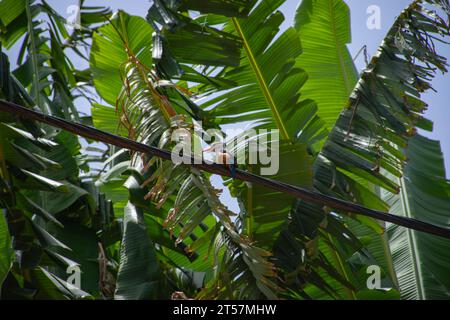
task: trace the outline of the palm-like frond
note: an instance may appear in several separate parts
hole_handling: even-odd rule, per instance
[[[83,183],[79,180],[81,170],[90,171],[83,165],[80,142],[75,136],[24,120],[1,116],[0,125],[3,152],[0,156],[3,165],[1,169],[2,188],[0,205],[4,211],[13,242],[12,248],[21,254],[14,257],[12,266],[3,285],[2,297],[20,299],[76,299],[98,297],[103,294],[103,286],[99,284],[98,243],[103,241],[96,236],[97,230],[108,234],[108,229],[115,223],[109,202],[96,191],[89,182]],[[30,107],[38,106],[46,113],[69,119],[80,120],[79,114],[74,105],[76,94],[83,94],[84,81],[89,82],[89,78],[74,67],[64,52],[70,45],[79,56],[84,56],[74,45],[90,39],[92,24],[104,22],[104,16],[93,19],[92,14],[109,13],[107,9],[90,9],[83,6],[81,26],[68,33],[66,19],[62,17],[45,2],[21,1],[4,1],[0,2],[2,27],[1,43],[9,48],[23,39],[18,58],[19,67],[11,73],[8,58],[2,52],[0,59],[0,98]],[[68,286],[66,268],[77,266],[84,270],[80,288]],[[82,239],[77,242],[76,233]],[[46,20],[37,19],[38,15]]]
[[[358,74],[346,45],[351,42],[350,10],[345,2],[341,0],[323,0],[315,1],[307,0],[301,2],[295,16],[295,27],[298,32],[302,43],[303,53],[296,61],[297,66],[304,69],[308,74],[308,80],[304,85],[301,90],[303,96],[313,100],[318,104],[318,116],[325,122],[327,129],[332,129],[350,94],[354,88],[358,79]]]
[[[374,208],[387,208],[385,204],[378,198],[374,184],[393,192],[399,192],[395,177],[403,175],[403,166],[407,158],[398,150],[407,145],[408,138],[415,133],[415,126],[423,126],[428,123],[419,114],[426,106],[420,99],[420,93],[427,89],[435,71],[431,65],[445,72],[445,59],[437,55],[432,44],[433,39],[439,40],[432,35],[448,34],[448,24],[435,13],[429,11],[417,1],[405,10],[395,23],[379,50],[363,74],[350,98],[350,106],[342,112],[324,147],[318,156],[314,165],[315,188],[323,193],[361,203]],[[389,274],[391,279],[386,285],[396,285],[394,265],[389,251],[388,238],[384,235],[376,236],[383,232],[377,222],[357,217],[360,224],[348,220],[352,232],[361,237],[370,236],[376,238],[365,246]],[[331,0],[312,3],[306,2],[300,6],[297,18],[301,36],[308,38],[314,34],[313,29],[314,23],[324,23],[328,9],[341,7],[340,17],[345,17],[343,5]],[[327,114],[342,109],[338,99],[331,93],[320,96],[319,110],[323,107]],[[312,56],[309,60],[299,61],[306,69],[311,68],[313,75],[325,77],[315,63],[321,59]],[[439,10],[449,11],[448,5],[437,2],[429,1]],[[319,85],[318,92],[327,90],[326,81],[314,83],[314,79],[309,85]],[[337,86],[348,81],[343,72],[335,81]],[[346,49],[333,44],[333,49],[347,57]],[[435,28],[427,28],[432,21],[438,22]],[[329,44],[314,44],[317,46],[329,48]],[[301,215],[304,211],[299,209],[297,215]],[[343,26],[337,30],[346,30]],[[384,173],[389,172],[390,176]]]
[[[173,207],[168,214],[165,225],[175,236],[177,245],[190,237],[197,238],[199,228],[211,214],[215,216],[224,234],[226,241],[222,243],[233,246],[233,255],[246,262],[240,265],[240,273],[244,273],[253,278],[258,292],[262,292],[269,298],[276,297],[271,291],[269,277],[273,276],[272,264],[267,262],[263,251],[253,246],[251,242],[240,236],[229,216],[230,212],[220,203],[217,192],[210,184],[209,179],[202,173],[186,166],[153,159],[144,159],[137,155],[133,155],[131,162],[132,166],[146,176],[142,186],[149,189],[145,199],[154,203],[157,208],[162,207],[169,199],[174,198]],[[178,129],[184,129],[192,136],[194,127],[188,123],[189,114],[178,114],[179,106],[173,106],[160,90],[158,86],[159,81],[151,69],[134,54],[135,49],[141,52],[142,48],[130,48],[125,40],[115,46],[115,50],[124,50],[127,59],[121,63],[123,69],[122,88],[116,100],[116,105],[120,123],[125,126],[131,137],[137,141],[167,149],[172,146],[171,136],[172,132]],[[132,21],[133,18],[126,16],[123,12],[119,12],[118,17],[105,27],[100,29],[100,32],[107,28],[118,33],[115,38],[127,39],[128,29],[124,28],[125,24],[119,21]],[[96,58],[101,56],[105,57],[111,46],[102,45],[98,43],[97,49],[93,52],[93,64],[94,68],[98,67]],[[108,76],[96,80],[100,87],[107,82]],[[216,234],[220,229],[214,228]],[[261,266],[265,266],[261,271]]]
[[[95,232],[97,225],[94,221],[97,207],[96,199],[101,205],[98,215],[106,215],[106,202],[88,192],[78,180],[79,168],[76,161],[80,148],[76,137],[65,133],[54,134],[30,121],[2,117],[0,125],[1,137],[0,167],[1,175],[0,181],[2,192],[0,198],[0,204],[9,229],[2,228],[2,244],[6,245],[8,230],[14,240],[11,249],[22,253],[10,260],[12,267],[7,266],[7,247],[3,248],[5,255],[2,259],[7,275],[1,295],[5,297],[40,299],[68,299],[91,298],[99,294],[98,281],[98,266],[95,262],[98,242]],[[0,61],[1,69],[0,94],[2,98],[25,104],[29,107],[35,104],[33,100],[10,72],[7,57],[1,52]],[[86,278],[79,289],[68,286],[65,279],[68,266],[83,266]],[[75,241],[74,233],[82,235],[83,241]],[[82,251],[78,246],[85,245]]]
[[[384,194],[386,200],[391,206],[391,212],[403,216],[412,217],[444,226],[449,227],[450,188],[449,183],[446,179],[442,155],[439,143],[418,135],[410,140],[406,154],[409,160],[404,171],[404,176],[401,180],[402,191],[399,195]],[[450,270],[447,262],[450,242],[446,240],[433,237],[409,230],[405,230],[389,224],[387,230],[390,241],[390,246],[395,270],[397,274],[400,292],[404,299],[424,300],[429,299],[448,299],[450,292],[450,285],[448,277]]]
[[[398,185],[383,175],[382,169],[397,177],[401,176],[402,166],[406,159],[398,149],[406,146],[409,137],[415,134],[415,125],[426,129],[429,123],[420,114],[428,107],[420,99],[420,94],[431,87],[429,82],[437,69],[446,72],[446,60],[437,54],[432,43],[435,36],[448,33],[448,24],[435,13],[425,9],[424,5],[416,1],[401,14],[389,32],[378,51],[363,74],[351,96],[347,109],[342,112],[316,162],[316,185],[319,190],[325,193],[340,189],[345,190],[345,186],[339,186],[321,179],[331,174],[320,174],[326,168],[333,172],[332,176],[356,177],[370,181],[393,193],[398,192]],[[448,13],[449,6],[440,2],[425,1]],[[333,182],[340,181],[336,178]]]
[[[348,18],[348,13],[342,3],[333,1],[314,3],[316,20],[308,21],[312,4],[307,2],[299,8],[298,26],[304,33],[316,23],[330,22],[330,34],[324,34],[335,40],[327,49],[335,52],[342,63],[336,66],[346,87],[340,91],[340,98],[332,99],[329,94],[320,99],[328,120],[328,127],[337,122],[315,162],[314,169],[314,187],[321,192],[354,201],[362,201],[374,207],[386,209],[386,205],[378,197],[368,183],[361,184],[363,178],[392,192],[398,192],[398,186],[381,172],[385,170],[400,177],[405,158],[397,149],[405,145],[413,127],[417,125],[426,127],[427,123],[419,114],[426,105],[419,100],[420,92],[427,88],[427,82],[434,71],[427,67],[432,64],[445,72],[444,60],[436,54],[433,47],[429,42],[433,38],[423,35],[427,32],[436,34],[449,33],[445,21],[428,12],[419,3],[414,3],[398,19],[389,33],[379,52],[372,60],[352,94],[348,108],[336,119],[337,114],[343,106],[351,87],[355,82],[356,73],[345,46],[349,39],[348,24],[335,22]],[[217,75],[235,84],[235,88],[218,95],[202,105],[212,110],[208,112],[217,118],[219,123],[233,123],[241,121],[259,121],[258,127],[279,128],[283,138],[288,139],[302,132],[310,142],[318,131],[314,117],[315,105],[309,104],[313,111],[307,116],[301,115],[302,122],[295,120],[296,112],[301,113],[302,108],[291,108],[299,99],[298,90],[305,94],[315,81],[308,83],[306,89],[302,88],[305,77],[303,71],[287,64],[284,70],[278,62],[296,60],[299,65],[310,66],[315,76],[319,76],[320,68],[315,70],[313,62],[320,60],[313,51],[309,51],[302,65],[301,47],[295,45],[296,41],[291,38],[289,50],[277,51],[290,34],[290,29],[274,41],[274,35],[282,18],[272,10],[283,2],[273,1],[270,6],[264,1],[251,10],[247,18],[221,19],[227,25],[223,30],[240,38],[243,48],[240,68],[225,67]],[[369,219],[356,218],[377,232],[381,231],[380,227]],[[283,93],[289,112],[284,112],[283,105],[276,100],[278,90]],[[308,127],[316,128],[311,136],[303,126],[309,122]],[[316,208],[317,222],[324,214],[321,208]],[[448,5],[430,1],[441,9],[448,10]],[[274,52],[284,58],[279,60],[269,57]],[[309,46],[308,33],[305,40],[307,50],[311,50]],[[284,84],[293,91],[282,91]],[[436,28],[426,28],[435,21]],[[297,85],[289,87],[290,79]],[[248,212],[254,221],[258,219]],[[258,234],[256,227],[251,233]],[[393,74],[393,69],[402,70]]]
[[[210,99],[202,104],[202,108],[208,110],[205,114],[213,117],[218,124],[238,123],[245,121],[253,121],[255,128],[278,129],[282,140],[280,151],[280,170],[274,178],[296,185],[311,187],[311,159],[303,142],[308,142],[313,149],[316,142],[324,138],[323,124],[316,114],[317,108],[312,100],[302,100],[299,92],[307,79],[306,73],[295,65],[296,61],[300,60],[302,49],[297,33],[292,28],[279,35],[279,28],[284,19],[281,13],[276,10],[284,1],[258,2],[246,18],[230,18],[226,17],[221,20],[225,25],[222,31],[237,37],[242,44],[241,63],[239,67],[226,66],[214,76],[229,84],[233,84],[233,88],[226,86],[223,91],[216,89],[217,93]],[[312,235],[297,238],[289,229],[284,230],[282,236],[278,238],[283,226],[290,221],[290,215],[295,202],[294,198],[256,186],[239,185],[233,184],[233,193],[238,195],[243,204],[242,208],[244,215],[244,232],[259,245],[270,251],[277,242],[276,250],[281,254],[286,246],[296,246],[295,252],[301,252],[305,247],[314,243],[317,232]],[[301,262],[306,271],[301,276],[311,275],[310,280],[321,286],[324,282],[318,274],[313,275],[311,271],[313,259],[318,269],[327,264],[315,250],[309,250],[310,258]],[[318,228],[321,221],[325,220],[325,212],[320,208],[315,208],[317,222],[314,227]],[[289,269],[289,273],[299,274],[291,264],[282,262],[278,266]],[[347,281],[330,267],[327,271],[332,273],[348,286]],[[199,90],[208,93],[212,90],[208,87]],[[353,248],[360,249],[360,245],[356,240]],[[171,31],[177,34],[176,30],[166,30],[168,35]],[[252,166],[252,170],[258,170],[259,166]],[[299,286],[299,280],[295,280],[295,285]],[[207,67],[211,65],[206,62],[202,62]],[[204,18],[196,18],[197,23]],[[280,256],[275,259],[287,259]],[[293,239],[290,245],[288,239]]]

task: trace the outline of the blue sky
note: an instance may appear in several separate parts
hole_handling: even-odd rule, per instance
[[[352,27],[352,43],[348,46],[353,56],[357,53],[362,46],[367,45],[369,55],[373,55],[398,14],[407,6],[410,0],[345,0],[351,9]],[[434,130],[432,133],[422,132],[427,137],[441,141],[446,160],[447,176],[449,176],[450,168],[450,108],[449,104],[450,100],[450,75],[444,75],[439,74],[433,83],[433,87],[439,92],[437,93],[430,92],[425,94],[423,98],[431,106],[426,116],[434,122]],[[149,6],[149,1],[135,0],[87,0],[86,5],[94,6],[103,5],[107,5],[114,9],[122,9],[131,14],[145,16],[147,10]],[[366,23],[369,16],[367,13],[368,6],[376,5],[380,8],[381,16],[381,28],[378,30],[369,30]],[[296,9],[301,0],[287,0],[281,9],[286,17],[285,28],[289,27],[292,23]],[[67,9],[70,5],[75,5],[78,1],[74,0],[47,0],[53,6],[62,14],[68,16]],[[450,46],[438,45],[439,52],[450,59]],[[364,60],[360,57],[357,61],[358,68],[362,69],[364,66]],[[82,105],[81,109],[88,110],[90,106]],[[12,50],[11,54],[13,55],[17,50]]]

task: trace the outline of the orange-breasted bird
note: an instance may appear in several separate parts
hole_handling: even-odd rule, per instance
[[[218,164],[222,164],[228,167],[230,171],[232,179],[233,178],[235,178],[236,174],[236,163],[235,158],[231,153],[226,150],[226,146],[225,143],[221,142],[214,142],[213,144],[207,148],[206,148],[202,151],[207,152],[214,152],[214,162]]]

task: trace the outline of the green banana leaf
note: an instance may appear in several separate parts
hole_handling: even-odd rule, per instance
[[[155,299],[165,297],[162,293],[163,289],[161,284],[162,280],[160,269],[153,244],[146,230],[146,225],[144,220],[143,213],[140,209],[130,203],[125,207],[124,222],[124,229],[120,253],[121,256],[117,278],[116,286],[115,299],[122,300],[126,300]]]
[[[318,106],[318,115],[325,123],[327,129],[332,129],[339,115],[344,108],[352,91],[357,83],[358,73],[350,55],[347,46],[351,41],[350,9],[343,0],[305,0],[300,3],[295,16],[295,27],[299,34],[303,48],[303,53],[297,60],[296,65],[306,71],[309,77],[301,90],[303,96],[315,101]]]
[[[152,41],[151,35],[153,31],[151,27],[143,18],[136,16],[131,16],[120,10],[113,18],[110,23],[100,28],[94,33],[92,47],[90,57],[90,65],[93,75],[95,88],[102,98],[112,106],[116,106],[116,100],[123,87],[125,76],[123,73],[125,64],[128,60],[127,50],[134,54],[145,66],[152,66],[152,57],[151,53]]]
[[[384,195],[391,206],[390,213],[416,219],[449,228],[450,224],[450,182],[446,179],[442,153],[439,142],[418,135],[411,139],[406,152],[409,161],[405,168],[404,176],[401,180],[402,190],[399,195]],[[394,267],[397,275],[400,292],[403,299],[423,300],[450,299],[450,266],[448,262],[450,258],[450,240],[406,229],[393,225],[389,225],[387,231],[390,241],[390,249],[392,253]]]

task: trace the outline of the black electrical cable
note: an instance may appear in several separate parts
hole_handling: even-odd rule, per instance
[[[304,201],[332,208],[343,211],[370,217],[419,231],[439,236],[450,239],[450,229],[445,228],[411,218],[403,217],[394,215],[380,211],[370,209],[363,206],[335,198],[316,192],[284,183],[276,181],[241,170],[236,170],[235,177],[237,179],[261,185],[274,190],[289,194]],[[117,136],[91,127],[44,114],[40,112],[9,102],[0,100],[0,111],[7,112],[20,118],[33,120],[57,127],[86,138],[102,142],[126,149],[147,154],[167,160],[172,160],[171,153],[168,151],[149,146],[126,138]],[[197,165],[194,158],[187,158],[192,165],[201,170],[211,173],[230,177],[232,172],[225,166],[217,164],[210,164],[203,162]]]

